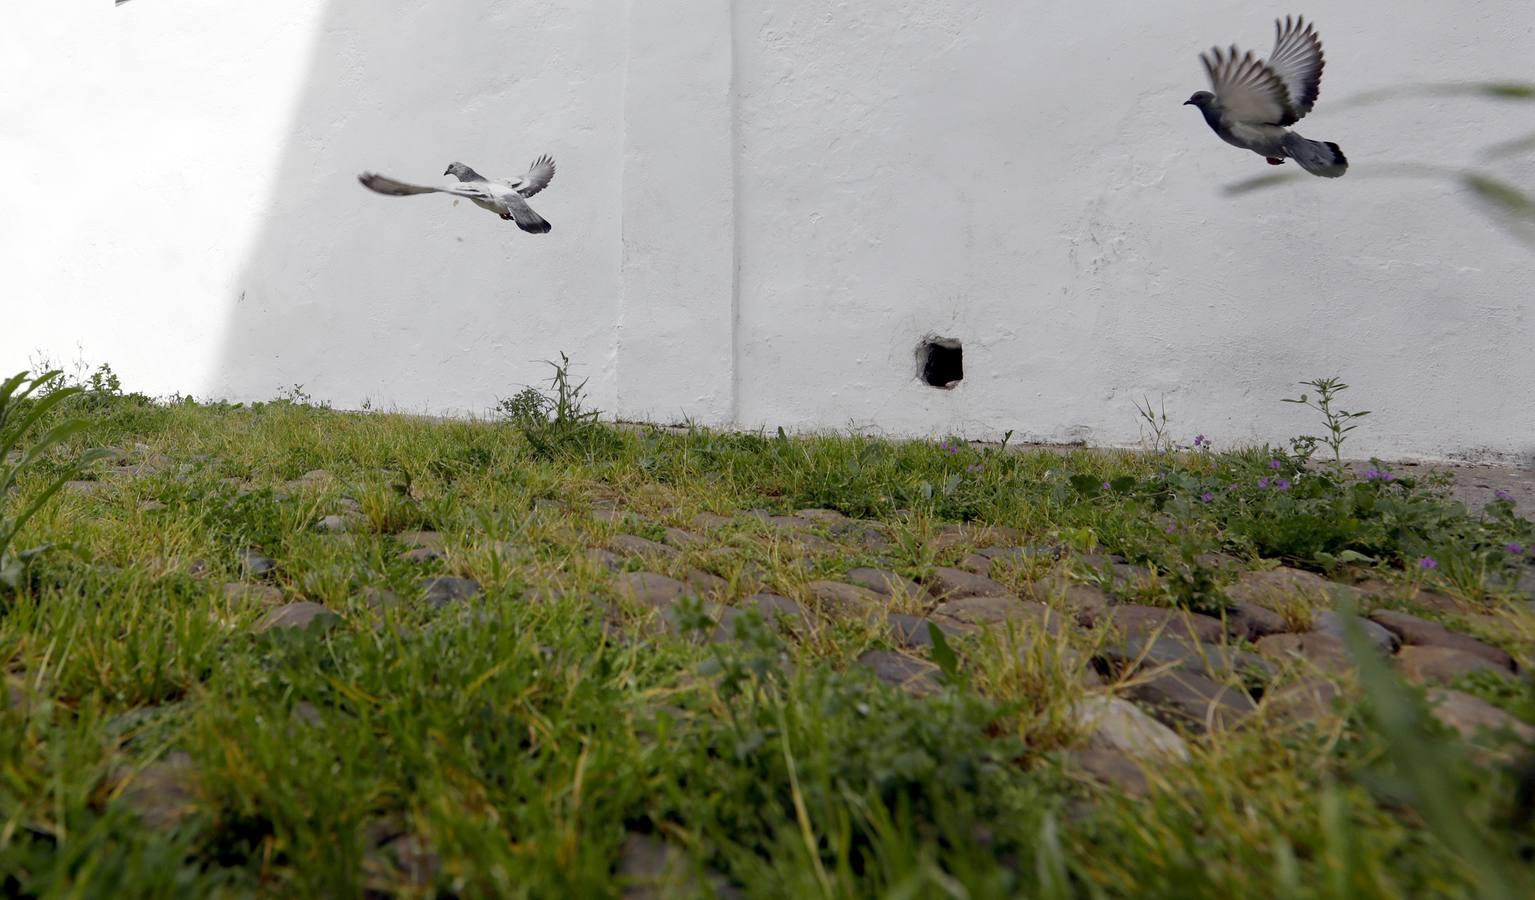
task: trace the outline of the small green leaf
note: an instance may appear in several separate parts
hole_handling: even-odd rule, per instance
[[[1075,474],[1069,477],[1069,482],[1073,488],[1080,493],[1090,496],[1098,494],[1101,490],[1101,484],[1100,480],[1092,476],[1084,474]]]
[[[957,677],[959,666],[957,656],[948,642],[946,637],[936,623],[928,622],[927,627],[928,633],[932,643],[932,654],[934,662],[938,665],[947,680],[952,681]]]

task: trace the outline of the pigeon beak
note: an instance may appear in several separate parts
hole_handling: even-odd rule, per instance
[[[445,170],[443,174],[445,176],[450,174],[451,172],[451,168]]]
[[[1192,100],[1187,100],[1181,105],[1194,105],[1194,101]]]

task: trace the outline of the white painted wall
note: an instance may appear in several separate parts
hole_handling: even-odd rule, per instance
[[[258,400],[297,382],[318,398],[448,412],[481,410],[543,373],[537,360],[570,351],[602,407],[628,417],[803,429],[853,427],[900,435],[959,433],[1124,445],[1138,438],[1131,398],[1164,396],[1176,429],[1233,443],[1280,439],[1310,425],[1300,410],[1277,403],[1299,378],[1342,372],[1374,415],[1355,437],[1357,451],[1398,455],[1535,457],[1535,257],[1445,183],[1369,177],[1383,162],[1473,163],[1480,148],[1535,130],[1535,108],[1445,97],[1335,110],[1340,98],[1402,82],[1534,77],[1535,9],[1524,0],[1314,0],[1304,11],[1318,21],[1329,55],[1321,102],[1299,131],[1344,145],[1354,169],[1341,181],[1311,180],[1232,199],[1220,186],[1271,171],[1258,159],[1221,144],[1182,99],[1204,86],[1197,53],[1216,42],[1268,50],[1275,7],[1254,2],[1021,4],[1013,0],[632,0],[628,3],[383,0],[271,0],[263,5],[137,0],[123,6],[9,0],[0,18],[0,158],[7,180],[0,230],[0,361],[15,369],[37,351],[111,362],[131,387]],[[540,238],[441,197],[384,199],[354,183],[362,168],[429,180],[451,159],[510,174],[545,150],[559,159],[559,176],[533,203],[555,228]],[[913,349],[926,332],[963,340],[967,378],[955,391],[935,391],[916,382]],[[1511,181],[1535,187],[1535,162],[1529,154],[1493,168]]]

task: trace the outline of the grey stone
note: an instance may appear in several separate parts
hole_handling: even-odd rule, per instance
[[[1028,622],[1046,623],[1052,632],[1059,631],[1059,616],[1051,616],[1049,607],[1037,602],[1023,600],[1010,596],[968,596],[946,601],[936,607],[932,614],[935,619],[976,627],[999,625],[1006,623],[1020,624]]]
[[[322,532],[336,534],[345,533],[353,529],[353,521],[347,516],[333,514],[322,517],[317,524],[317,528]]]
[[[395,536],[406,548],[430,550],[437,554],[438,559],[445,550],[445,542],[443,536],[435,531],[420,530],[402,532]]]
[[[687,531],[673,527],[667,527],[665,531],[665,542],[675,548],[684,549],[707,545],[708,541]]]
[[[1487,672],[1510,677],[1509,670],[1490,661],[1481,656],[1453,648],[1423,645],[1409,645],[1401,649],[1393,660],[1395,668],[1407,678],[1416,682],[1443,683],[1478,672]]]
[[[1116,605],[1101,610],[1084,612],[1078,616],[1078,622],[1095,627],[1110,627],[1125,635],[1143,637],[1158,633],[1172,637],[1178,637],[1214,644],[1220,643],[1226,631],[1220,620],[1187,611],[1138,605]]]
[[[1003,562],[1016,564],[1035,559],[1055,559],[1056,553],[1052,548],[1039,546],[1008,546],[978,549],[977,554],[990,559],[995,563]]]
[[[709,513],[701,513],[691,518],[691,523],[697,530],[710,531],[724,528],[734,523],[732,518]]]
[[[1097,656],[1122,671],[1131,667],[1174,667],[1199,674],[1207,674],[1223,678],[1233,673],[1268,678],[1274,675],[1273,665],[1257,655],[1243,651],[1165,636],[1153,639],[1131,636],[1120,641],[1102,645]]]
[[[197,768],[189,755],[181,751],[173,751],[135,773],[125,773],[120,776],[118,800],[132,810],[146,826],[158,830],[168,829],[176,825],[194,810],[197,802]]]
[[[972,544],[974,540],[974,535],[962,525],[951,523],[940,527],[927,542],[929,547],[940,554],[948,550]]]
[[[892,546],[892,541],[873,524],[861,521],[849,520],[831,524],[830,531],[831,535],[841,541],[858,544],[871,551],[878,552],[885,550]]]
[[[669,561],[677,559],[680,555],[676,549],[645,538],[627,534],[616,536],[608,541],[608,545],[611,550],[624,556]]]
[[[1129,755],[1118,750],[1089,748],[1072,751],[1065,755],[1066,768],[1083,773],[1091,780],[1107,787],[1113,788],[1128,796],[1139,798],[1149,794],[1150,788],[1144,769]]]
[[[423,579],[417,584],[424,593],[426,602],[434,608],[440,608],[452,603],[468,600],[481,592],[481,585],[473,579],[451,576],[438,576]]]
[[[977,553],[966,554],[956,565],[956,568],[976,574],[989,577],[992,569],[992,560]]]
[[[849,571],[846,576],[847,581],[855,585],[886,596],[900,596],[912,598],[919,598],[925,596],[921,587],[914,581],[889,571],[865,567],[858,567]]]
[[[783,533],[783,540],[791,545],[799,551],[814,554],[840,554],[845,551],[842,547],[814,533],[789,530]]]
[[[401,553],[401,559],[409,562],[422,563],[443,559],[444,557],[440,551],[427,547],[419,547]]]
[[[1322,678],[1309,678],[1270,693],[1264,697],[1263,707],[1266,712],[1282,721],[1295,723],[1315,721],[1333,713],[1336,699],[1341,695],[1335,683]]]
[[[1431,590],[1420,590],[1409,598],[1410,602],[1418,608],[1450,615],[1459,615],[1465,613],[1468,608],[1467,604],[1449,595]]]
[[[742,602],[743,606],[754,607],[759,611],[764,621],[771,622],[781,620],[797,623],[803,620],[804,612],[802,607],[792,599],[771,593],[759,593],[746,597]]]
[[[587,558],[596,565],[615,571],[621,570],[623,566],[623,558],[610,551],[598,548],[591,548],[586,551]]]
[[[870,649],[858,657],[858,664],[872,670],[880,680],[918,696],[930,695],[939,689],[939,668],[934,664],[895,652]]]
[[[807,589],[810,595],[827,611],[833,614],[842,616],[855,615],[869,615],[885,608],[889,599],[869,589],[845,583],[823,580],[809,582]]]
[[[1180,736],[1139,709],[1132,703],[1121,698],[1090,694],[1071,706],[1072,723],[1086,735],[1086,748],[1119,752],[1140,759],[1168,759],[1184,761],[1189,758],[1188,748]]]
[[[69,493],[77,495],[91,495],[99,492],[107,487],[104,483],[95,481],[77,480],[72,480],[65,483],[64,490]]]
[[[896,642],[906,649],[928,648],[934,645],[928,626],[935,626],[945,635],[951,637],[961,636],[963,631],[951,624],[911,615],[891,612],[886,618],[886,622]]]
[[[623,887],[622,900],[668,900],[675,897],[711,896],[723,900],[734,900],[745,896],[717,872],[706,870],[700,876],[681,851],[655,836],[630,832],[620,852],[617,870],[618,882]]]
[[[270,585],[238,583],[225,583],[223,590],[226,600],[231,603],[244,605],[249,604],[272,605],[282,604],[284,597],[283,592],[278,588]]]
[[[1303,659],[1323,672],[1338,675],[1352,672],[1356,667],[1343,642],[1334,636],[1322,633],[1310,632],[1298,634],[1277,634],[1264,637],[1256,642],[1256,650],[1262,656],[1276,660],[1291,658]]]
[[[310,727],[318,727],[322,725],[324,720],[322,715],[316,707],[307,701],[299,701],[291,710],[290,717],[298,724]]]
[[[1033,599],[1043,602],[1060,601],[1075,615],[1093,614],[1105,609],[1114,603],[1112,596],[1098,586],[1078,583],[1060,575],[1053,575],[1029,585],[1028,593]]]
[[[1331,608],[1314,611],[1311,631],[1329,635],[1343,641],[1344,630],[1341,618]],[[1389,653],[1397,646],[1398,641],[1395,635],[1377,623],[1366,619],[1357,619],[1367,639],[1380,650]]]
[[[1516,667],[1511,656],[1502,650],[1460,633],[1451,631],[1442,625],[1400,612],[1385,610],[1378,610],[1371,615],[1373,621],[1395,634],[1403,644],[1447,647],[1477,655],[1500,667],[1512,670]]]
[[[729,582],[725,579],[706,571],[697,568],[688,570],[684,582],[702,597],[723,598],[729,591]]]
[[[273,630],[306,629],[316,624],[339,620],[339,616],[321,604],[305,601],[281,605],[270,611],[256,626],[257,633]]]
[[[1006,588],[990,578],[955,568],[936,568],[931,576],[923,580],[924,586],[938,599],[953,599],[974,596],[1005,596],[1009,594]]]
[[[660,574],[649,572],[626,572],[617,576],[614,581],[615,591],[621,596],[646,606],[654,608],[668,607],[690,592],[683,582]]]
[[[440,858],[419,835],[402,833],[365,852],[361,866],[365,883],[373,892],[392,896],[397,894],[402,886],[420,891],[430,887],[441,867]]]
[[[1252,603],[1240,602],[1227,612],[1226,624],[1231,635],[1255,642],[1263,637],[1288,631],[1288,624],[1282,616],[1270,610]]]
[[[1427,691],[1431,714],[1439,721],[1460,734],[1464,739],[1471,740],[1484,731],[1496,734],[1506,730],[1523,743],[1535,745],[1535,727],[1518,719],[1490,703],[1472,695],[1450,689],[1434,688]]]
[[[846,521],[847,517],[842,513],[836,510],[820,508],[799,509],[795,515],[800,518],[824,524],[834,524]]]
[[[1155,576],[1155,571],[1148,566],[1131,564],[1116,556],[1105,556],[1101,554],[1089,554],[1078,558],[1079,562],[1109,590],[1122,593],[1137,591],[1149,584]]]
[[[1217,682],[1200,674],[1182,670],[1173,670],[1133,684],[1126,690],[1129,696],[1151,707],[1154,715],[1168,723],[1180,725],[1197,734],[1232,726],[1256,708],[1251,699],[1240,690]]]
[[[3,699],[5,704],[3,708],[16,710],[24,712],[29,708],[29,693],[23,681],[6,676],[4,680],[4,690]]]
[[[1363,592],[1351,586],[1329,581],[1313,573],[1287,568],[1243,573],[1236,583],[1227,587],[1225,593],[1232,602],[1250,603],[1272,610],[1281,610],[1296,602],[1309,607],[1332,605],[1341,599],[1351,599],[1356,602],[1363,597]]]
[[[398,605],[400,600],[397,594],[390,590],[377,587],[370,587],[363,590],[358,596],[358,600],[373,610],[382,610],[392,608]]]
[[[265,576],[275,571],[277,567],[274,560],[253,549],[244,549],[238,555],[242,574],[246,577],[260,577]]]

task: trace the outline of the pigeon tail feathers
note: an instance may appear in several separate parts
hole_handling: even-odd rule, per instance
[[[549,233],[552,229],[552,225],[527,206],[523,205],[517,206],[509,206],[511,217],[520,229],[526,232],[540,234]]]
[[[1307,171],[1317,176],[1333,178],[1342,176],[1348,168],[1348,162],[1344,154],[1336,143],[1310,140],[1292,132],[1284,136],[1283,147],[1285,153]]]

